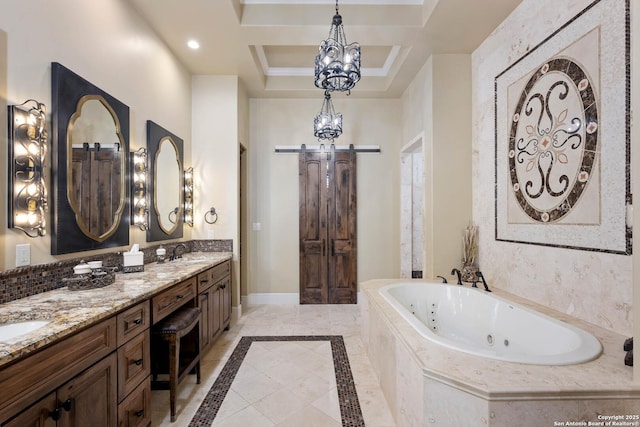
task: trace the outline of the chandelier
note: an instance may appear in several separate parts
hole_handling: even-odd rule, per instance
[[[320,140],[327,140],[332,141],[337,138],[342,134],[342,114],[335,112],[331,99],[331,96],[328,90],[326,90],[324,99],[321,110],[314,120],[314,135]]]
[[[351,90],[360,79],[360,45],[356,42],[348,45],[345,35],[341,17],[338,7],[338,0],[336,0],[336,13],[333,18],[328,38],[322,41],[319,47],[319,51],[315,59],[315,85],[319,88],[330,91],[345,91],[349,94]]]

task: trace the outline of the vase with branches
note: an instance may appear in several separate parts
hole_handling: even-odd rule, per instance
[[[474,282],[478,280],[476,275],[478,268],[476,264],[476,260],[478,253],[478,226],[471,223],[464,229],[463,240],[463,254],[462,261],[463,265],[461,271],[463,281],[468,282]]]

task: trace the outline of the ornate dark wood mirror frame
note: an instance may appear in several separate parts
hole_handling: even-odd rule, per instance
[[[183,140],[154,122],[149,120],[147,123],[147,141],[149,172],[149,176],[147,180],[147,188],[149,196],[149,225],[146,238],[147,242],[179,238],[183,237],[184,201],[184,163],[183,159],[184,155]],[[164,191],[158,185],[158,174],[163,172],[158,170],[158,158],[159,150],[166,148],[162,141],[169,141],[175,149],[178,172],[178,182],[176,183],[178,187],[178,210],[171,218],[165,217],[159,218],[159,214],[157,208],[157,203],[158,191]],[[170,220],[176,224],[170,229],[160,224],[167,224]]]
[[[53,154],[52,167],[52,186],[53,190],[52,205],[52,228],[51,251],[52,255],[129,245],[129,214],[130,208],[129,157],[129,107],[60,64],[52,62],[52,150]],[[110,112],[114,119],[122,165],[121,174],[118,179],[121,202],[113,214],[113,224],[101,236],[92,236],[77,218],[70,201],[68,190],[72,177],[70,168],[69,137],[70,121],[83,101],[89,98],[99,99]],[[102,201],[97,193],[97,198],[91,201],[92,205],[99,206]]]

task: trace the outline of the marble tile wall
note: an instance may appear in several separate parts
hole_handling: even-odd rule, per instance
[[[400,193],[401,213],[401,278],[422,278],[424,270],[424,181],[424,162],[421,147],[422,139],[420,138],[411,144],[414,150],[402,153],[401,160],[401,189]]]
[[[592,3],[592,0],[524,0],[514,11],[472,54],[473,118],[473,219],[479,226],[479,264],[485,276],[497,287],[608,329],[631,335],[633,322],[631,302],[632,298],[631,265],[632,261],[630,256],[498,241],[495,240],[495,145],[494,82],[497,75]]]
[[[71,259],[46,264],[26,266],[8,270],[0,271],[0,304],[59,288],[65,286],[61,279],[72,275],[74,266],[82,260],[88,261],[97,260],[102,260],[105,266],[114,266],[121,265],[123,259],[119,251],[100,255],[81,256]],[[186,242],[176,242],[166,243],[150,246],[142,249],[145,264],[156,261],[155,251],[159,246],[163,246],[169,255],[177,244],[182,243],[187,244],[187,252],[232,252],[232,240],[193,240]]]

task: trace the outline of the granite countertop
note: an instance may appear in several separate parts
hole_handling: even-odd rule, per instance
[[[65,287],[9,302],[0,305],[0,324],[34,320],[49,320],[48,324],[30,333],[0,343],[0,367],[45,346],[68,336],[84,328],[109,317],[137,303],[148,299],[161,291],[213,266],[232,258],[232,252],[198,252],[185,254],[183,258],[161,264],[154,263],[146,264],[144,272],[134,273],[116,273],[115,282],[102,288],[88,290],[72,291]]]
[[[559,366],[534,365],[500,361],[468,354],[448,348],[423,338],[378,292],[382,286],[399,281],[393,280],[372,280],[362,284],[361,288],[369,299],[369,310],[373,309],[372,305],[381,311],[398,338],[404,343],[422,369],[425,376],[487,399],[521,399],[535,397],[559,397],[568,398],[589,396],[593,398],[640,398],[640,385],[633,382],[633,368],[624,365],[623,343],[626,337],[614,332],[580,320],[499,289],[492,289],[495,294],[521,305],[578,327],[593,334],[603,345],[603,353],[597,359],[582,364]]]

